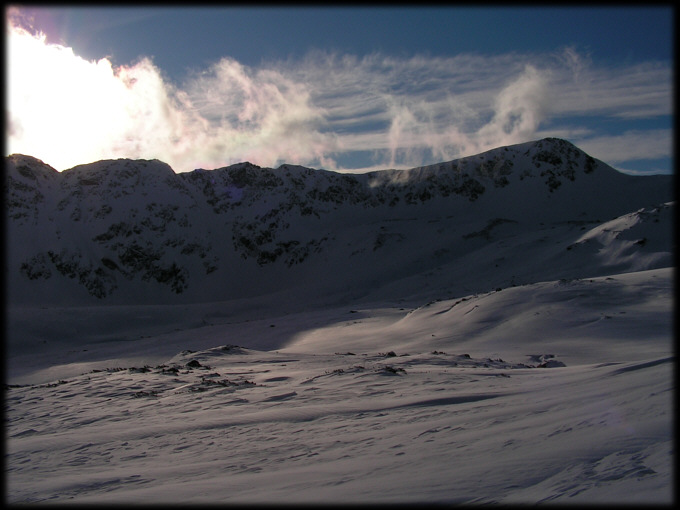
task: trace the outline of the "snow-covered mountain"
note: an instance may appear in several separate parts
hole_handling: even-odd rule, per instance
[[[271,170],[244,163],[216,170],[177,174],[160,161],[102,161],[59,172],[29,156],[11,155],[6,162],[7,233],[6,466],[7,502],[290,503],[536,503],[540,502],[667,503],[673,502],[673,377],[674,201],[671,176],[625,176],[562,140],[544,139],[423,168],[349,175],[288,165]]]
[[[67,304],[110,303],[140,304],[216,301],[283,292],[290,300],[340,299],[481,291],[516,284],[668,266],[671,255],[670,221],[672,193],[671,176],[626,176],[561,139],[545,139],[488,151],[479,155],[404,171],[388,170],[354,175],[287,165],[273,169],[242,163],[219,169],[176,174],[168,165],[156,160],[106,160],[74,167],[60,173],[31,156],[11,155],[6,161],[9,302],[14,303],[42,303]]]

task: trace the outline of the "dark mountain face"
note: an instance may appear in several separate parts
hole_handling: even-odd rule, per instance
[[[636,177],[622,174],[561,139],[546,139],[493,150],[473,157],[402,171],[384,171],[353,175],[288,165],[269,170],[246,162],[211,171],[201,170],[178,174],[162,161],[107,160],[78,166],[60,173],[31,156],[13,155],[6,158],[7,271],[10,303],[141,303],[219,301],[280,292],[304,301],[333,295],[356,299],[382,292],[398,298],[418,293],[447,293],[509,285],[518,279],[535,280],[606,274],[608,266],[593,253],[568,249],[587,231],[615,218],[647,207],[646,221],[669,221],[670,213],[663,204],[672,200],[671,176]],[[651,257],[649,245],[659,254],[672,251],[670,231],[667,240],[634,247],[649,264],[665,264],[664,257]]]

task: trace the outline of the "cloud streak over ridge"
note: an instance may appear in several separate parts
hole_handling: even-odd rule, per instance
[[[670,156],[671,129],[655,129],[652,134],[622,128],[618,134],[596,132],[581,125],[578,118],[599,116],[605,119],[652,119],[672,115],[672,70],[669,63],[652,62],[616,67],[597,66],[572,48],[544,54],[460,55],[449,57],[419,55],[398,57],[375,53],[363,57],[312,50],[303,59],[266,62],[255,68],[226,57],[187,76],[183,83],[171,83],[149,57],[130,65],[114,66],[107,57],[95,62],[82,59],[69,48],[53,44],[11,22],[7,26],[8,58],[8,151],[33,155],[60,170],[97,159],[126,157],[164,160],[177,171],[219,167],[245,160],[264,166],[277,166],[284,162],[352,172],[383,168],[406,168],[463,157],[496,147],[548,136],[561,136],[583,146],[596,148],[592,156],[611,161]],[[654,136],[654,150],[635,154],[629,147],[637,132],[643,140]],[[625,142],[627,158],[616,154],[623,146]]]

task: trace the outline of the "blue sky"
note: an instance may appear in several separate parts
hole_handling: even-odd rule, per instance
[[[622,171],[634,173],[671,173],[673,166],[673,9],[669,7],[413,7],[259,7],[247,8],[223,7],[122,8],[114,7],[8,8],[8,151],[31,154],[60,170],[111,156],[166,160],[176,171],[218,167],[244,160],[274,168],[284,162],[342,171],[364,171],[383,168],[408,168],[475,154],[491,148],[551,136],[564,138]]]

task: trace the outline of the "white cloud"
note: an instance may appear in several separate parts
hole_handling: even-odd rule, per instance
[[[277,71],[268,69],[252,70],[231,59],[223,58],[207,71],[190,79],[186,85],[186,93],[202,118],[209,122],[209,143],[212,147],[211,154],[214,158],[248,160],[261,164],[273,165],[278,162],[289,161],[300,163],[317,160],[327,165],[335,166],[329,156],[336,148],[335,136],[322,132],[325,121],[323,109],[311,104],[309,92],[302,83],[293,81]]]
[[[402,168],[474,154],[495,147],[547,136],[544,124],[550,124],[550,131],[585,140],[598,134],[596,129],[570,125],[570,116],[630,119],[672,115],[671,92],[671,68],[664,63],[645,63],[622,67],[595,67],[590,57],[581,55],[572,48],[565,48],[558,52],[541,55],[522,55],[511,53],[493,56],[467,54],[450,57],[425,57],[397,58],[373,53],[362,58],[319,52],[310,53],[305,61],[279,63],[277,68],[287,75],[305,82],[308,86],[314,103],[324,105],[331,128],[338,128],[338,136],[347,150],[374,150],[378,157],[375,164]]]
[[[546,136],[545,123],[553,133],[571,133],[585,150],[591,146],[606,161],[626,161],[650,153],[670,156],[670,143],[658,141],[659,133],[629,131],[624,138],[608,136],[584,125],[573,127],[568,119],[572,115],[629,119],[672,115],[672,71],[667,63],[643,63],[622,67],[599,67],[570,47],[554,54],[526,55],[511,53],[492,56],[465,54],[448,57],[415,56],[398,58],[377,53],[360,57],[312,50],[304,59],[272,62],[253,68],[226,57],[178,84],[169,83],[151,60],[145,58],[132,65],[114,67],[108,59],[87,62],[65,46],[47,44],[45,38],[8,23],[8,152],[29,153],[60,169],[103,158],[159,158],[178,171],[218,167],[245,160],[267,167],[286,162],[339,170],[343,155],[362,151],[374,155],[364,168],[406,168],[473,154],[492,148]]]
[[[11,27],[8,39],[9,80],[8,85],[8,106],[9,112],[8,151],[34,155],[60,169],[103,158],[159,158],[180,172],[200,167],[212,168],[237,161],[249,160],[255,164],[272,165],[285,161],[304,163],[317,161],[328,167],[336,165],[329,156],[335,148],[335,136],[320,131],[324,121],[322,109],[310,104],[304,85],[294,82],[271,70],[252,71],[230,59],[223,59],[203,74],[193,78],[182,91],[164,80],[160,70],[146,57],[133,65],[113,68],[108,58],[93,63],[80,58],[69,48],[46,43],[43,35],[34,36],[19,27]]]
[[[555,94],[551,106],[554,116],[582,115],[587,116],[602,116],[617,119],[641,119],[673,114],[673,71],[667,62],[641,62],[623,66],[595,66],[590,58],[579,56],[571,47],[556,56],[557,62],[566,64],[554,67],[555,75],[551,86],[560,93]]]
[[[545,72],[540,72],[533,66],[527,65],[522,74],[508,85],[495,97],[494,110],[494,116],[490,122],[480,128],[475,137],[479,146],[488,149],[499,146],[525,141],[534,137],[542,120],[548,111],[548,79]]]

